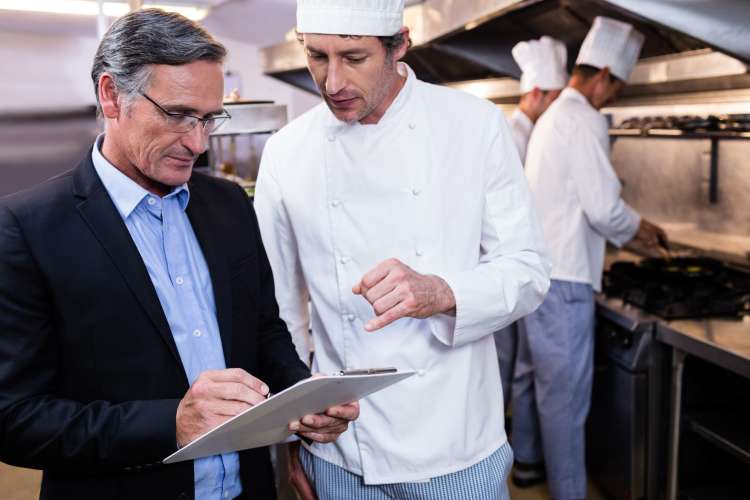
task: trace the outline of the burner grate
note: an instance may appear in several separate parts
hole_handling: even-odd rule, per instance
[[[670,260],[662,259],[645,259],[639,263],[621,262],[614,263],[604,277],[604,290],[607,295],[620,298],[651,313],[667,319],[677,319],[719,317],[742,317],[750,312],[750,273],[730,266],[716,260],[707,258],[679,258]]]

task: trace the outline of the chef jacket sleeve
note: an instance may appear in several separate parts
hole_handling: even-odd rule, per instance
[[[309,307],[309,294],[303,275],[297,249],[297,243],[285,207],[281,188],[273,173],[273,152],[267,147],[262,158],[258,176],[254,203],[264,244],[274,276],[276,298],[279,305],[280,316],[286,323],[298,354],[304,363],[309,365],[312,348],[312,339],[309,333],[310,318]]]
[[[575,191],[587,220],[598,233],[615,245],[620,247],[632,239],[637,232],[641,219],[637,212],[621,199],[621,185],[610,162],[609,153],[609,140],[605,124],[602,131],[596,130],[584,123],[578,123],[576,140],[568,144],[569,152],[574,161],[570,162]]]
[[[549,287],[550,263],[545,251],[542,229],[532,205],[531,196],[508,125],[500,110],[494,110],[487,122],[495,124],[489,136],[484,171],[484,212],[475,215],[482,218],[482,229],[478,262],[474,268],[459,272],[449,272],[441,275],[451,288],[456,298],[456,318],[441,314],[430,318],[432,332],[443,344],[456,347],[475,341],[498,330],[535,310],[540,304]]]

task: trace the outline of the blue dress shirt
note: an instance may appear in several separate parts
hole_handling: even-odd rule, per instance
[[[194,382],[203,371],[226,369],[219,331],[211,279],[205,259],[190,222],[185,212],[190,196],[187,185],[179,186],[163,198],[150,193],[125,175],[105,159],[101,153],[102,135],[97,140],[92,153],[92,158],[95,169],[121,216],[145,264],[167,320],[190,384]],[[194,460],[195,496],[196,500],[223,500],[239,496],[242,491],[239,473],[239,458],[237,453],[231,453]]]

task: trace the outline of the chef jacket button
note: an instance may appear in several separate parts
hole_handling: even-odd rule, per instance
[[[418,376],[422,377],[426,374],[426,370],[422,369],[419,369],[417,372]]]
[[[333,135],[329,135],[327,138],[329,142],[334,142],[335,140],[335,136]]]
[[[416,124],[412,122],[413,123],[409,123],[408,126],[411,130],[414,130],[416,128]]]
[[[425,254],[424,253],[422,250],[416,250],[415,252],[416,256],[421,257]]]
[[[334,200],[330,201],[330,206],[336,208],[334,207],[338,207],[340,204],[339,200]]]
[[[350,260],[346,257],[340,257],[339,261],[340,263],[340,264],[344,265]]]
[[[348,314],[347,313],[346,318],[349,322],[354,322],[356,318],[354,314]]]
[[[415,196],[419,196],[421,192],[421,190],[417,188],[413,188],[412,190],[412,194]]]

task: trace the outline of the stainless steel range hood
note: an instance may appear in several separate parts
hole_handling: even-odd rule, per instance
[[[629,95],[641,95],[723,89],[750,88],[750,78],[746,64],[750,61],[750,7],[747,0],[426,0],[406,8],[405,24],[411,28],[413,47],[405,58],[421,79],[442,84],[484,86],[492,91],[486,96],[500,102],[517,98],[518,90],[512,79],[520,77],[520,70],[511,57],[511,47],[519,41],[550,35],[563,41],[568,48],[571,66],[595,16],[602,15],[630,22],[646,35],[642,58],[630,82]],[[305,58],[297,40],[262,49],[265,73],[311,92],[316,90],[305,68]]]

